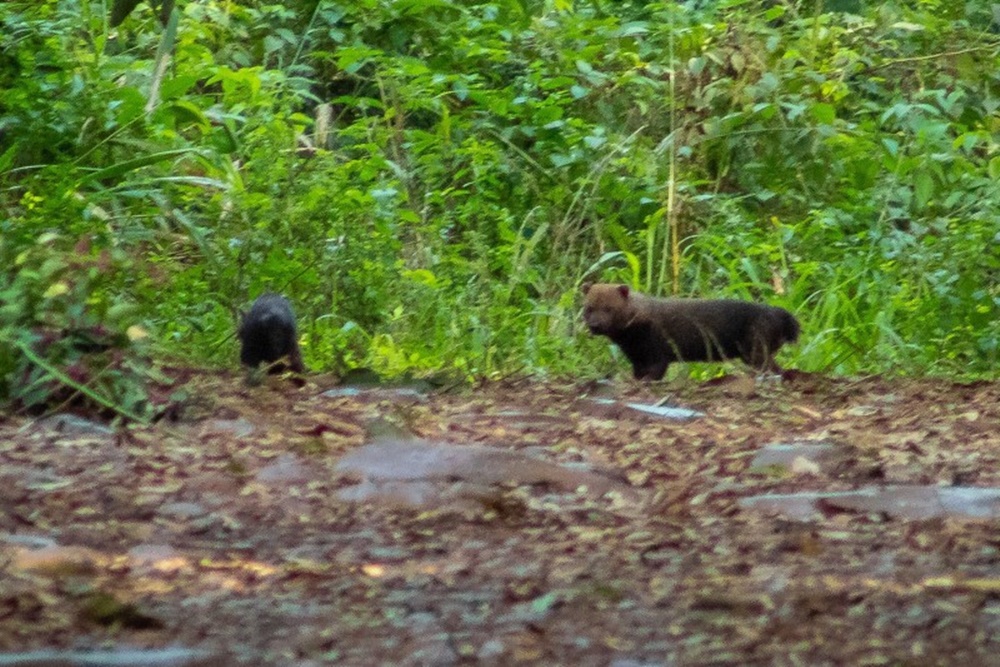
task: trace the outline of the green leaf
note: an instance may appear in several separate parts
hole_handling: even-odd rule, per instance
[[[404,276],[417,283],[433,288],[439,288],[439,282],[436,275],[431,271],[427,269],[416,269],[414,270],[409,270],[404,272]]]
[[[163,80],[160,90],[160,96],[162,100],[172,100],[181,96],[188,92],[201,78],[194,74],[180,74]]]
[[[914,187],[915,203],[918,208],[923,209],[933,196],[934,190],[934,181],[930,173],[926,171],[920,171],[916,173],[914,180]]]
[[[531,608],[534,613],[538,614],[542,614],[550,610],[556,603],[559,599],[559,594],[554,591],[536,598],[531,603]]]
[[[767,21],[773,21],[785,15],[786,11],[786,6],[778,4],[773,6],[764,13],[764,19]]]
[[[185,148],[181,149],[168,150],[124,161],[114,165],[88,173],[76,183],[80,187],[94,181],[101,181],[111,179],[116,179],[132,171],[155,164],[193,153],[194,148]]]
[[[176,123],[183,127],[192,124],[200,126],[202,130],[208,131],[211,127],[211,123],[200,107],[187,100],[177,100],[161,105],[157,110],[157,115],[168,113],[173,116]]]
[[[5,172],[10,169],[14,162],[18,147],[19,147],[17,142],[8,147],[0,156],[0,173]]]
[[[881,142],[887,153],[894,158],[898,157],[899,151],[899,142],[895,139],[891,137],[882,137]]]
[[[836,118],[836,113],[835,109],[832,105],[825,103],[818,103],[811,106],[810,113],[817,122],[827,124],[832,124]]]
[[[285,46],[284,40],[274,36],[269,35],[264,37],[264,45],[265,53],[270,53],[278,51]]]
[[[1000,180],[1000,156],[996,156],[998,157],[994,157],[989,161],[987,169],[989,175],[991,179],[996,180]]]

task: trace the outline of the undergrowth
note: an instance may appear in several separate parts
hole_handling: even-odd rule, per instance
[[[29,333],[68,298],[92,327],[141,327],[155,352],[205,364],[235,364],[234,312],[263,290],[283,291],[296,306],[308,366],[338,372],[365,365],[387,375],[444,373],[466,379],[518,373],[598,376],[622,367],[605,342],[586,336],[578,318],[578,287],[584,279],[621,280],[650,293],[755,298],[790,308],[804,324],[801,343],[783,352],[782,363],[813,372],[935,374],[963,377],[995,376],[1000,338],[1000,157],[998,131],[1000,36],[988,3],[924,0],[920,3],[636,2],[372,0],[350,3],[182,3],[162,23],[145,4],[112,3],[122,24],[112,27],[101,3],[54,1],[0,4],[0,229],[4,252],[3,396],[25,403],[20,377],[57,378],[82,359],[40,344]],[[108,252],[121,268],[57,296],[12,258],[38,255],[51,232],[99,257]],[[69,253],[50,257],[66,276],[90,275]],[[110,402],[133,409],[140,395],[107,389]],[[131,304],[121,322],[106,322],[112,302]]]

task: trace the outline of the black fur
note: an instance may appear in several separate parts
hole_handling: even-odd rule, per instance
[[[285,358],[287,362],[287,367],[298,373],[305,372],[298,343],[296,326],[294,313],[287,299],[280,295],[267,292],[256,299],[248,313],[242,315],[238,333],[241,344],[240,360],[244,365],[255,367],[262,363],[273,364],[270,368],[270,373],[283,372],[286,367],[285,363],[273,363]]]
[[[634,376],[638,379],[660,380],[671,363],[678,361],[719,361],[738,357],[754,368],[776,372],[780,370],[773,357],[785,342],[795,342],[799,333],[799,324],[793,315],[782,308],[751,302],[723,299],[661,299],[632,291],[625,285],[585,284],[584,320],[593,334],[607,336],[620,348],[632,364]]]

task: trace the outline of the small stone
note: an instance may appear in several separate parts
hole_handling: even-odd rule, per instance
[[[38,550],[39,549],[56,546],[57,542],[53,539],[47,536],[25,535],[16,535],[11,534],[7,535],[0,535],[0,541],[15,547]]]
[[[438,627],[438,620],[434,613],[426,612],[415,612],[406,616],[404,620],[404,625],[408,628],[416,630],[420,630],[428,628]]]
[[[380,416],[369,420],[365,423],[365,428],[367,440],[371,443],[388,442],[394,442],[402,440],[410,440],[415,439],[415,435],[399,424],[384,417]]]
[[[327,398],[335,398],[356,397],[361,394],[362,390],[356,387],[339,387],[324,392],[320,395]]]
[[[64,414],[60,413],[46,417],[35,422],[36,427],[48,429],[64,434],[73,435],[86,435],[109,436],[114,434],[114,430],[106,425],[71,414]]]
[[[477,653],[477,658],[480,660],[490,660],[500,658],[507,652],[504,643],[498,639],[491,639],[484,642]]]
[[[440,665],[448,665],[455,664],[458,660],[458,656],[452,647],[449,636],[444,632],[426,637],[419,641],[419,645],[411,652],[411,657],[416,664]]]
[[[402,561],[411,555],[411,550],[402,547],[392,546],[384,546],[378,547],[374,546],[367,549],[367,556],[371,559],[381,561]]]
[[[14,568],[50,575],[71,575],[92,573],[97,569],[97,565],[102,556],[97,552],[83,547],[51,545],[40,548],[20,551],[16,554],[14,561]]]
[[[631,410],[671,420],[681,421],[688,420],[704,416],[704,413],[686,408],[643,404],[639,403],[619,403],[615,400],[602,398],[594,398],[589,400],[595,404],[601,406],[606,406],[612,408],[616,406],[621,405]]]
[[[814,461],[803,456],[797,456],[791,463],[789,468],[792,473],[799,475],[818,475],[820,472],[820,465]]]
[[[308,481],[310,477],[309,470],[296,456],[289,454],[281,454],[270,464],[258,471],[256,478],[259,482],[272,483],[300,483]]]
[[[150,568],[162,571],[176,570],[186,564],[186,560],[179,552],[169,545],[161,544],[144,544],[135,546],[126,553],[133,565],[142,568]]]
[[[247,437],[254,433],[255,429],[252,423],[242,417],[237,419],[213,419],[209,420],[202,426],[202,435],[228,435],[236,437]]]
[[[821,471],[824,463],[828,465],[837,455],[837,450],[834,445],[827,443],[790,442],[792,443],[771,443],[764,446],[755,456],[750,464],[749,469],[755,471],[774,467],[800,474],[804,473],[815,474]]]
[[[191,519],[201,517],[205,515],[208,511],[201,505],[194,502],[174,502],[165,504],[161,507],[159,513],[172,518],[183,519]]]
[[[365,403],[386,401],[394,403],[404,401],[410,402],[427,400],[425,393],[410,387],[367,387],[345,386],[324,391],[321,395],[326,398],[353,398]]]
[[[645,404],[629,402],[624,405],[634,410],[668,419],[679,420],[684,420],[696,417],[703,416],[703,413],[685,408]]]

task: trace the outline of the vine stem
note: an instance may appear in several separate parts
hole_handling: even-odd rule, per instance
[[[74,380],[34,352],[27,344],[19,340],[7,340],[16,347],[33,363],[40,367],[50,375],[63,384],[86,396],[100,405],[116,413],[142,424],[148,423],[148,419],[130,411],[126,408],[114,403],[85,385],[79,383]]]

